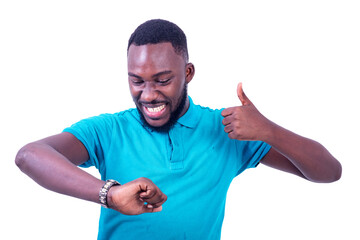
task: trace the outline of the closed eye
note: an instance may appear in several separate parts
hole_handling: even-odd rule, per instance
[[[169,83],[171,82],[169,81],[173,78],[171,77],[172,78],[160,79],[156,81],[162,85],[165,85]]]
[[[144,84],[144,80],[139,76],[130,72],[128,72],[129,80],[132,84],[137,85],[137,86],[142,84],[143,82]]]
[[[131,79],[129,80],[133,83],[132,84],[136,85],[140,85],[144,83],[144,81],[139,79]]]

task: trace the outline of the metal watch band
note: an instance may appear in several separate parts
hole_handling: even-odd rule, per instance
[[[103,207],[108,208],[107,199],[108,192],[111,187],[117,185],[121,185],[120,183],[114,180],[110,179],[108,180],[107,180],[101,189],[99,193],[99,199],[100,203]]]

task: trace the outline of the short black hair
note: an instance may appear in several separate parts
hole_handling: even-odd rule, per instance
[[[185,62],[187,62],[189,57],[188,53],[186,36],[184,32],[175,24],[169,21],[160,19],[153,19],[145,22],[137,27],[135,31],[132,34],[129,39],[127,51],[132,44],[139,46],[149,44],[154,44],[167,42],[171,43],[176,53],[182,55],[184,58]]]

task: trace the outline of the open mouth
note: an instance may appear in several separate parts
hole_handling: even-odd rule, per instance
[[[156,113],[161,111],[165,108],[165,104],[163,105],[162,105],[158,107],[151,108],[149,107],[145,107],[146,109],[147,110],[152,113]]]
[[[167,104],[163,104],[159,106],[153,106],[155,107],[149,106],[144,106],[143,104],[143,109],[146,116],[152,119],[157,119],[161,118],[163,114],[164,114],[166,110]]]

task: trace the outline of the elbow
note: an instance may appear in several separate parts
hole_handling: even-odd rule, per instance
[[[342,175],[342,166],[338,161],[338,165],[335,171],[333,181],[331,182],[334,182],[340,180],[340,179]]]
[[[26,169],[28,165],[29,167],[30,156],[34,151],[34,147],[32,143],[30,143],[21,148],[18,152],[15,158],[15,163],[20,170],[24,172],[26,172]]]
[[[340,179],[342,175],[342,166],[337,160],[335,165],[334,163],[334,167],[325,174],[322,174],[322,176],[315,176],[312,178],[308,178],[310,181],[318,183],[332,183],[337,181],[340,180]]]
[[[336,160],[336,164],[334,164],[335,166],[333,167],[332,174],[329,174],[329,178],[327,182],[328,183],[335,182],[339,180],[340,180],[340,179],[342,175],[342,167],[341,163]]]
[[[26,157],[25,148],[27,146],[25,146],[21,148],[18,152],[15,158],[15,164],[16,164],[18,168],[22,169],[23,165],[24,167],[25,161],[25,155]]]

